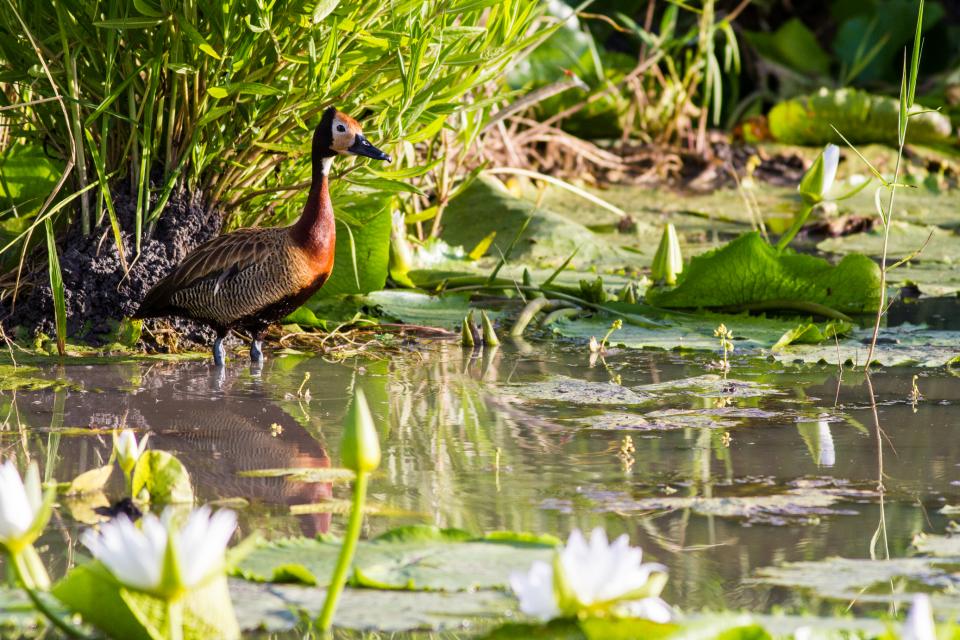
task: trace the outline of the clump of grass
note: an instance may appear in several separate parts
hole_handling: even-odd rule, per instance
[[[135,253],[152,230],[173,193],[185,190],[202,193],[206,205],[225,209],[231,226],[283,222],[299,212],[295,199],[308,177],[310,132],[324,109],[332,104],[360,117],[369,136],[391,150],[401,168],[381,172],[362,163],[342,166],[345,178],[332,186],[346,225],[360,227],[371,210],[383,210],[383,194],[399,198],[419,192],[417,181],[443,188],[443,199],[451,198],[462,178],[455,170],[466,148],[450,141],[470,142],[497,101],[486,96],[483,87],[500,76],[505,66],[550,33],[531,29],[541,10],[534,0],[319,3],[192,0],[181,3],[117,0],[52,3],[12,0],[0,4],[0,56],[5,60],[3,104],[21,143],[40,143],[65,163],[64,179],[45,204],[31,214],[35,222],[5,249],[26,245],[35,226],[58,211],[57,229],[74,224],[83,236],[106,225],[126,266],[112,192],[122,181],[136,202],[133,230]],[[78,207],[56,207],[75,195]]]

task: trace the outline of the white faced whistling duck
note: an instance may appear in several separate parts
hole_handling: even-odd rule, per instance
[[[352,154],[390,162],[390,156],[375,147],[363,136],[357,121],[332,107],[327,109],[314,133],[312,145],[312,184],[302,214],[291,227],[240,229],[213,239],[194,249],[176,268],[149,291],[133,318],[176,316],[192,319],[211,326],[218,334],[213,350],[215,364],[222,367],[224,360],[223,338],[233,329],[243,329],[252,336],[251,362],[262,363],[262,339],[267,327],[283,318],[301,305],[325,283],[333,270],[335,243],[335,220],[328,188],[328,173],[334,157],[339,154]]]

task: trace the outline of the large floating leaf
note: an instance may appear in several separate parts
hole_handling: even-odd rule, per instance
[[[476,538],[463,531],[425,526],[413,526],[395,530],[368,542],[359,543],[354,564],[353,583],[379,588],[394,589],[454,591],[484,588],[505,588],[511,571],[524,571],[535,560],[548,560],[552,557],[555,540],[510,533]],[[262,544],[239,564],[236,573],[247,579],[257,581],[292,582],[323,586],[327,585],[340,549],[339,540],[295,538]]]
[[[504,391],[528,400],[563,402],[584,405],[636,405],[650,401],[654,396],[639,392],[611,382],[593,382],[562,376],[554,376],[547,380],[513,384],[502,387]]]
[[[893,98],[874,95],[854,89],[829,90],[824,88],[812,95],[798,97],[778,104],[770,111],[768,118],[771,134],[780,141],[793,144],[823,145],[829,142],[844,143],[832,127],[836,128],[855,144],[877,142],[897,145],[899,101]],[[914,143],[930,143],[945,142],[952,132],[949,117],[935,111],[911,115],[907,141]],[[916,104],[913,112],[919,112],[924,109]]]
[[[462,193],[452,200],[443,215],[444,229],[442,237],[451,246],[461,246],[469,251],[495,230],[496,234],[489,254],[497,257],[506,251],[529,217],[530,220],[511,254],[514,259],[530,262],[543,260],[558,263],[577,250],[574,263],[616,259],[620,254],[603,239],[584,226],[571,221],[563,216],[516,197],[505,190],[496,180],[483,177],[474,182]]]
[[[960,263],[960,235],[935,226],[924,226],[894,219],[891,223],[887,252],[888,258],[897,259],[910,255],[923,248],[922,252],[914,259],[918,262],[941,262],[951,266],[949,270],[955,270],[954,264]],[[846,255],[861,253],[876,257],[881,256],[883,251],[883,229],[877,229],[873,231],[826,239],[820,242],[816,247],[821,251]],[[896,269],[892,272],[896,277]]]
[[[181,503],[192,503],[194,494],[189,475],[182,463],[173,455],[165,451],[148,450],[139,458],[133,471],[132,492],[133,496],[139,496],[142,491],[146,491],[151,502],[158,504]]]
[[[100,563],[95,562],[76,567],[54,586],[53,594],[74,612],[81,614],[84,621],[98,628],[109,637],[133,640],[159,640],[170,636],[167,627],[167,612],[164,602],[151,596],[122,588]],[[199,588],[194,589],[183,598],[184,640],[202,640],[213,637],[229,640],[240,636],[224,577],[209,581]]]
[[[381,289],[385,285],[389,258],[389,243],[391,224],[391,216],[387,206],[389,201],[384,197],[356,198],[358,206],[338,211],[334,270],[330,278],[315,296],[324,297],[340,294],[364,293]]]
[[[408,631],[439,631],[472,628],[478,619],[490,618],[492,623],[506,616],[515,614],[516,603],[512,597],[500,591],[483,590],[449,593],[443,592],[366,589],[346,588],[339,602],[334,619],[334,627],[367,631],[395,632]],[[300,622],[297,612],[302,611],[313,617],[319,614],[326,596],[326,590],[296,585],[259,584],[242,580],[230,580],[230,591],[239,616],[240,626],[245,630],[261,630],[272,633],[290,630]]]
[[[876,264],[866,256],[850,255],[835,266],[820,258],[789,252],[780,254],[755,231],[743,235],[720,248],[693,258],[678,280],[677,287],[670,289],[649,289],[646,300],[656,306],[687,309],[724,307],[793,309],[809,312],[819,306],[845,313],[865,313],[877,310],[880,299],[880,271]]]
[[[667,316],[657,319],[667,325],[659,328],[648,328],[626,323],[609,337],[611,345],[637,349],[692,350],[719,351],[719,343],[714,334],[715,329],[721,322],[734,332],[734,355],[784,347],[792,341],[802,341],[812,336],[825,338],[832,342],[833,336],[847,331],[849,325],[843,322],[813,323],[808,320],[771,318],[757,316],[704,313]],[[601,338],[610,327],[610,319],[607,315],[573,320],[564,318],[550,326],[559,335],[587,342],[592,337]],[[636,305],[609,303],[609,307],[628,313],[636,309]]]
[[[955,365],[960,361],[960,331],[937,331],[906,324],[900,326],[881,330],[873,357],[874,363],[884,366],[907,366],[935,367]],[[786,363],[826,364],[836,367],[838,363],[864,366],[873,329],[859,329],[849,338],[833,345],[792,345],[772,354],[778,361]]]
[[[459,328],[470,307],[470,296],[465,294],[447,294],[440,297],[419,292],[393,289],[371,293],[364,297],[364,302],[385,317],[406,323],[451,329]],[[489,317],[495,318],[501,314],[488,310]]]

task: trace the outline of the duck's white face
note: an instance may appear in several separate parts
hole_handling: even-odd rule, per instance
[[[330,148],[338,154],[346,153],[364,156],[379,160],[390,162],[391,157],[374,146],[363,136],[359,122],[344,113],[337,111],[333,118],[331,127]]]
[[[362,135],[361,127],[357,121],[349,116],[338,111],[333,119],[331,130],[331,143],[330,148],[338,153],[347,153],[349,149],[354,143],[357,135]]]

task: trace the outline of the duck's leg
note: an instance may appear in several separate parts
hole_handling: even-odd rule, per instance
[[[263,364],[262,340],[258,337],[256,337],[251,341],[250,354],[251,362],[257,364]]]
[[[226,334],[218,333],[218,334],[213,347],[214,364],[218,367],[223,367],[225,360],[225,349],[223,343]]]

